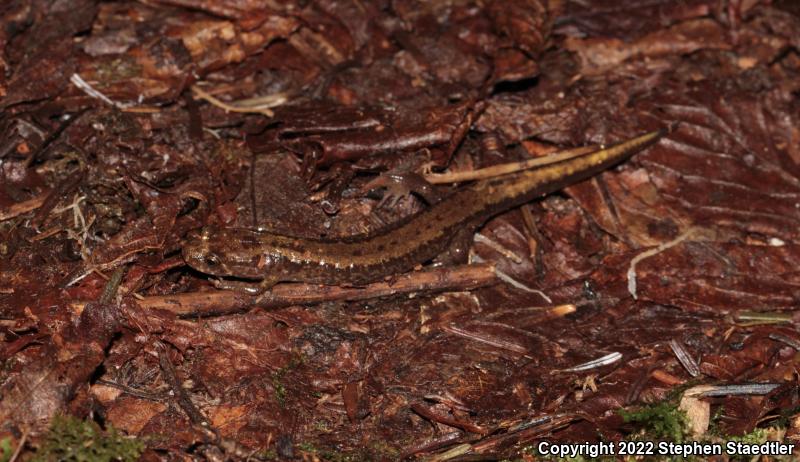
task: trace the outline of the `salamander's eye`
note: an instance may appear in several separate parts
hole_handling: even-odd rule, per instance
[[[219,266],[220,262],[219,258],[215,255],[207,255],[202,258],[204,262],[207,266],[212,267]]]

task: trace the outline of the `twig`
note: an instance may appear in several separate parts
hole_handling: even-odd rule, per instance
[[[12,456],[8,460],[8,462],[15,462],[19,456],[27,440],[29,433],[29,429],[26,429],[21,438],[19,443]]]
[[[743,311],[735,313],[735,320],[742,325],[748,326],[768,324],[776,324],[792,322],[793,318],[792,314],[788,313],[775,313],[765,312]]]
[[[563,372],[579,372],[601,367],[612,364],[622,359],[622,354],[618,352],[614,352],[600,358],[569,368],[563,370]]]
[[[85,108],[73,115],[65,114],[62,118],[62,123],[43,140],[39,145],[28,157],[26,161],[26,166],[29,166],[37,160],[61,135],[65,130],[79,119],[87,112],[89,111],[89,108]]]
[[[634,381],[627,394],[624,402],[625,406],[633,404],[638,401],[645,384],[650,378],[653,371],[660,365],[657,361],[648,367],[644,372],[640,373],[640,376]]]
[[[117,389],[133,396],[152,401],[164,401],[168,398],[164,394],[160,394],[139,390],[135,388],[104,379],[98,379],[95,383]]]
[[[521,345],[491,336],[484,334],[471,332],[452,324],[440,327],[442,330],[461,337],[481,343],[499,348],[508,350],[520,354],[529,359],[534,359],[529,354],[528,349]]]
[[[474,237],[474,242],[484,244],[513,262],[515,264],[521,264],[523,260],[520,256],[513,251],[505,247],[501,244],[486,236],[480,233],[476,233]]]
[[[50,213],[64,196],[70,193],[79,186],[84,174],[83,169],[78,169],[63,180],[52,190],[48,194],[45,200],[37,211],[31,221],[31,225],[34,229],[38,229],[44,222]]]
[[[245,113],[255,113],[264,115],[269,117],[273,117],[274,113],[271,108],[279,106],[285,103],[288,99],[286,93],[278,93],[261,97],[242,100],[231,103],[227,103],[215,97],[198,86],[194,84],[191,88],[197,97],[204,100],[213,105],[219,107],[228,112]]]
[[[520,208],[522,215],[524,227],[529,249],[529,255],[534,265],[534,268],[539,268],[539,243],[542,239],[537,227],[536,222],[531,211],[531,204],[526,204]]]
[[[687,350],[684,344],[678,340],[674,339],[669,341],[669,345],[676,357],[689,374],[693,377],[698,377],[702,373],[698,364],[697,363]]]
[[[428,458],[424,459],[423,458],[424,462],[444,462],[467,454],[472,451],[472,445],[467,443],[463,443],[456,446],[442,453],[432,456]]]
[[[57,226],[40,232],[40,233],[28,239],[29,242],[37,242],[48,238],[54,235],[58,234],[62,232],[68,232],[69,230],[63,227]]]
[[[603,148],[603,146],[591,145],[560,151],[554,154],[518,162],[507,163],[470,171],[442,173],[440,174],[428,174],[423,177],[431,184],[453,183],[476,180],[495,177],[550,164],[559,162],[591,153]]]
[[[77,193],[72,203],[69,205],[59,208],[53,210],[56,214],[60,214],[68,210],[72,210],[75,229],[76,228],[84,229],[86,223],[83,217],[79,207],[81,202],[83,202],[86,198],[86,196],[78,196]]]
[[[691,388],[684,392],[684,396],[699,397],[718,397],[731,396],[754,395],[766,395],[781,385],[778,383],[768,383],[752,383],[724,385],[702,385]]]
[[[798,351],[800,351],[800,342],[794,339],[781,334],[773,333],[768,335],[770,339],[782,342],[788,345]]]
[[[685,383],[685,381],[661,369],[656,369],[651,372],[651,377],[663,383],[668,385],[673,386],[679,385]]]
[[[92,98],[99,99],[105,103],[120,109],[125,109],[131,106],[131,104],[114,101],[101,92],[97,90],[82,78],[79,74],[75,73],[70,78],[70,82]]]
[[[77,72],[70,77],[70,82],[89,96],[99,100],[107,104],[115,107],[124,112],[135,113],[157,113],[161,111],[161,109],[157,107],[136,105],[136,103],[126,103],[115,101],[96,89],[83,79]],[[143,95],[139,94],[139,103],[142,103]]]
[[[254,307],[271,308],[336,301],[355,301],[420,292],[435,292],[453,290],[467,290],[492,284],[497,281],[493,265],[481,264],[479,265],[465,265],[448,268],[439,268],[400,275],[390,282],[379,282],[360,287],[327,286],[297,283],[276,285],[268,293],[258,296],[223,290],[159,296],[147,296],[138,301],[139,306],[145,309],[157,309],[169,311],[181,316],[190,317],[227,314],[244,311]],[[72,305],[77,309],[83,306],[83,301]]]
[[[167,349],[163,343],[157,341],[159,363],[166,382],[169,384],[180,406],[187,415],[192,423],[199,426],[207,428],[208,424],[207,419],[197,408],[193,403],[187,392],[182,386],[177,376],[174,366],[168,356]]]
[[[425,406],[419,403],[415,403],[410,406],[412,410],[421,416],[429,420],[463,430],[468,432],[482,435],[488,433],[485,429],[478,425],[445,415],[440,414]]]
[[[404,460],[409,457],[418,453],[429,452],[451,445],[458,441],[464,434],[460,431],[453,431],[416,445],[406,448],[400,456],[399,460]]]
[[[482,440],[471,445],[471,452],[478,454],[482,454],[493,450],[499,446],[508,446],[515,442],[520,445],[538,438],[577,420],[589,420],[588,416],[582,414],[572,413],[570,414],[563,414],[549,415],[538,417],[510,428],[508,433],[498,434],[489,436]]]
[[[495,273],[498,279],[516,288],[530,293],[534,293],[540,296],[548,303],[552,303],[552,299],[547,294],[540,290],[532,288],[513,278],[509,275],[495,268]],[[481,263],[486,261],[479,256],[475,255],[471,257],[471,261]]]
[[[635,256],[631,261],[627,272],[628,290],[634,300],[638,300],[637,291],[637,284],[636,265],[641,261],[645,259],[658,254],[681,243],[694,235],[697,230],[695,227],[691,227],[683,233],[671,241],[662,244],[655,248],[650,249]]]
[[[118,267],[114,271],[104,287],[103,291],[99,300],[99,303],[110,303],[114,299],[116,295],[125,273],[125,267]]]
[[[16,203],[6,208],[0,208],[0,222],[11,219],[23,214],[37,209],[43,205],[50,193],[48,192],[28,200]]]

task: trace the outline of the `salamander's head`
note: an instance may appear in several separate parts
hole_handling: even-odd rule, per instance
[[[234,277],[250,279],[261,279],[265,276],[264,258],[257,246],[247,245],[242,240],[240,234],[247,230],[217,229],[206,228],[201,232],[192,232],[183,247],[182,253],[185,261],[188,265],[198,271],[211,275],[223,277]]]

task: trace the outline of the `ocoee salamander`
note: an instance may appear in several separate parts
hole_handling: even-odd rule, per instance
[[[385,229],[373,233],[337,239],[313,239],[287,236],[265,231],[241,228],[207,229],[191,237],[183,249],[184,260],[193,268],[209,275],[261,281],[260,286],[264,290],[278,282],[287,281],[328,284],[363,284],[379,280],[389,275],[405,272],[443,252],[457,234],[472,233],[490,217],[597,174],[657,141],[664,132],[656,130],[608,148],[540,168],[475,182],[461,189],[425,210]]]

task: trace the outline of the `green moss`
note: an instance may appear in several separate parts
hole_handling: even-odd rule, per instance
[[[14,448],[11,445],[11,438],[3,438],[0,442],[0,462],[8,462],[11,458],[14,452]]]
[[[269,461],[274,460],[278,460],[278,455],[276,451],[272,449],[267,449],[269,450],[264,450],[256,454],[257,455],[257,459],[261,460],[265,460]]]
[[[307,442],[301,442],[295,446],[300,452],[312,454],[319,460],[327,462],[371,462],[377,460],[397,460],[399,453],[396,449],[382,442],[371,443],[368,448],[353,452],[345,452],[316,447],[313,443]]]
[[[611,456],[602,456],[593,458],[591,457],[585,457],[580,455],[575,457],[557,457],[552,455],[544,456],[539,454],[534,445],[523,447],[521,453],[535,456],[537,461],[556,462],[554,461],[583,462],[616,462],[615,458]],[[524,459],[513,459],[513,462],[522,462]]]
[[[624,438],[632,440],[667,441],[678,443],[692,441],[688,433],[687,419],[685,413],[678,408],[674,399],[642,407],[632,410],[622,409],[618,411],[625,421],[634,427],[634,431]],[[727,441],[735,441],[751,444],[761,444],[771,439],[782,436],[780,424],[767,428],[757,428],[745,435],[735,436],[722,434],[717,423],[724,414],[724,409],[719,407],[713,415],[709,432],[694,441],[724,445]],[[579,456],[574,458],[558,458],[554,456],[543,457],[538,454],[535,445],[527,445],[520,450],[520,454],[529,454],[535,456],[536,460],[547,461],[566,460],[576,462],[602,462],[620,460],[627,462],[642,460],[665,462],[677,462],[681,461],[698,462],[706,459],[700,456],[648,456],[644,459],[631,456],[617,459],[613,457],[605,456],[593,458]],[[730,462],[750,462],[754,456],[742,456],[734,455],[729,457]],[[778,462],[786,462],[793,460],[793,456],[774,456],[769,459]]]
[[[760,444],[766,442],[768,433],[767,429],[761,428],[756,428],[751,432],[743,435],[735,436],[726,436],[720,439],[727,441],[735,441],[750,444]],[[735,462],[745,462],[753,459],[753,455],[730,455],[730,461]],[[775,460],[782,460],[776,457]]]
[[[329,433],[332,431],[330,425],[328,421],[321,419],[319,419],[314,421],[313,426],[316,431],[323,433]]]
[[[643,432],[643,436],[648,440],[663,440],[677,442],[683,442],[686,436],[687,425],[687,421],[685,413],[677,408],[676,404],[669,402],[663,402],[631,411],[621,408],[618,412],[623,418],[625,422],[633,424]]]
[[[762,428],[756,428],[750,433],[739,436],[729,436],[725,439],[729,441],[734,441],[751,444],[759,444],[763,443],[767,441],[767,430]]]
[[[370,443],[369,448],[370,451],[373,455],[380,456],[379,459],[390,460],[397,460],[401,453],[394,447],[390,445],[385,441],[381,440]]]
[[[316,453],[317,449],[312,443],[308,442],[301,442],[297,444],[297,448],[302,451],[312,453]]]
[[[281,408],[285,408],[286,400],[286,396],[287,392],[285,387],[281,381],[281,376],[273,376],[272,381],[272,386],[275,392],[275,395],[279,405]]]
[[[80,420],[70,416],[56,416],[52,421],[51,426],[42,443],[32,460],[36,462],[66,461],[83,462],[132,461],[138,460],[144,448],[144,444],[140,441],[125,437],[112,428],[105,433],[95,423]]]
[[[276,398],[281,408],[285,407],[287,395],[287,390],[283,382],[283,380],[289,372],[299,367],[304,363],[304,359],[302,355],[296,354],[292,358],[288,364],[272,374],[271,383],[275,392]]]

